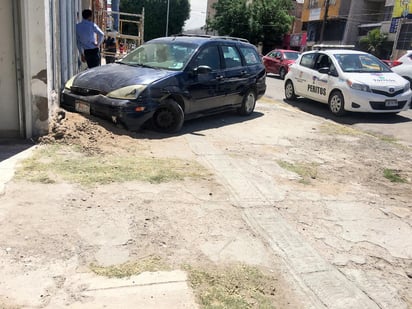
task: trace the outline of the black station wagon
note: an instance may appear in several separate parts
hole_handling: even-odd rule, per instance
[[[243,39],[223,37],[186,35],[154,39],[142,45],[116,63],[105,65],[84,71],[76,75],[67,82],[62,93],[61,106],[67,110],[99,116],[123,125],[130,130],[137,130],[149,122],[158,131],[173,133],[180,130],[185,120],[224,111],[235,110],[241,115],[250,115],[254,110],[256,102],[266,91],[265,68],[255,47]]]

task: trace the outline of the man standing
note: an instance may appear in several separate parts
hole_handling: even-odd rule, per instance
[[[100,58],[100,52],[99,48],[102,43],[104,39],[104,34],[102,30],[92,21],[92,11],[89,9],[84,9],[82,13],[83,20],[76,25],[77,46],[80,53],[82,62],[87,62],[88,68],[99,66],[101,61]]]

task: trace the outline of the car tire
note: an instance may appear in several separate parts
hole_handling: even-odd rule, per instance
[[[328,101],[329,108],[332,113],[337,116],[341,116],[345,114],[346,112],[344,109],[344,98],[341,92],[339,91],[333,91],[330,96],[329,99],[329,103]]]
[[[286,70],[282,67],[281,69],[280,67],[279,76],[282,81],[283,80],[285,79],[286,74]]]
[[[287,80],[285,84],[285,96],[286,100],[296,100],[297,97],[295,93],[293,84],[291,80]]]
[[[182,128],[184,120],[184,113],[182,108],[176,101],[169,99],[159,105],[157,109],[152,118],[152,123],[156,131],[167,133],[174,133],[178,131]]]
[[[252,90],[250,90],[244,95],[241,107],[238,109],[238,113],[243,116],[247,116],[253,113],[256,103],[256,95],[254,91]]]

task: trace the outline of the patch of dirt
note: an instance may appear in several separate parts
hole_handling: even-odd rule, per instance
[[[187,122],[181,135],[164,136],[151,132],[132,133],[95,118],[62,111],[58,114],[49,134],[40,139],[41,144],[59,143],[78,146],[85,154],[96,155],[133,153],[156,157],[198,161],[205,165],[204,157],[227,159],[234,170],[247,175],[260,183],[261,194],[277,196],[272,206],[332,265],[337,268],[379,304],[410,305],[412,298],[408,286],[412,252],[410,244],[412,185],[411,149],[361,133],[357,135],[323,132],[325,121],[269,104],[261,104],[258,108],[259,116],[246,121],[230,114]],[[105,266],[131,262],[151,256],[158,256],[174,269],[184,264],[206,266],[239,263],[257,266],[273,278],[274,300],[278,308],[303,308],[305,301],[298,286],[294,286],[281,260],[260,235],[245,223],[241,209],[232,198],[232,192],[221,176],[227,171],[206,165],[214,176],[210,178],[158,184],[139,182],[115,183],[88,188],[69,183],[43,184],[14,181],[8,184],[6,194],[0,198],[0,304],[7,298],[9,304],[45,307],[56,299],[65,304],[73,304],[81,298],[81,288],[67,285],[68,278],[79,272],[88,272],[90,264]],[[298,174],[280,167],[279,161],[297,165],[316,167],[315,177],[304,183]],[[399,171],[407,183],[393,183],[382,176],[385,168]],[[193,137],[200,138],[210,144],[210,151],[201,151]],[[212,148],[220,150],[214,154]]]

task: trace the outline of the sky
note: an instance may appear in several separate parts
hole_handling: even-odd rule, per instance
[[[190,14],[190,18],[186,21],[184,28],[184,30],[189,30],[199,28],[205,25],[206,14],[207,4],[207,0],[190,0],[191,10]]]

